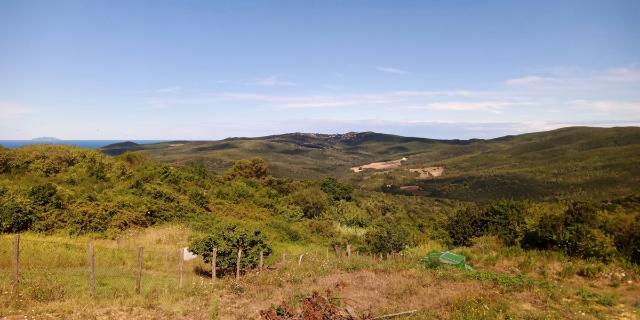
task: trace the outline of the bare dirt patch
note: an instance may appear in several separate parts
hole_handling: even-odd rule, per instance
[[[408,186],[401,186],[400,189],[407,192],[414,194],[417,194],[421,192],[422,190],[420,186],[412,185]]]
[[[428,179],[441,176],[444,172],[444,167],[442,166],[432,166],[434,167],[429,167],[419,168],[409,169],[410,172],[415,172],[419,174],[418,180],[419,179]]]
[[[374,315],[397,311],[412,310],[430,310],[441,314],[447,312],[453,302],[481,293],[481,284],[467,280],[455,281],[449,280],[445,281],[437,279],[427,273],[410,270],[397,272],[377,272],[369,270],[363,270],[355,272],[330,274],[316,279],[309,278],[300,283],[287,283],[276,291],[271,287],[253,287],[240,295],[226,295],[222,297],[221,306],[221,317],[227,319],[258,319],[259,311],[268,307],[273,303],[279,303],[297,296],[306,295],[313,291],[323,292],[329,288],[337,292],[345,304],[350,306],[359,312],[371,311]]]
[[[366,169],[381,170],[387,170],[399,168],[401,166],[402,162],[407,160],[407,158],[401,158],[403,159],[394,160],[383,162],[375,162],[359,166],[353,167],[352,166],[351,171],[357,173],[362,171]]]

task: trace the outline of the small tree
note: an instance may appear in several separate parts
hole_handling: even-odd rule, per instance
[[[269,255],[272,250],[266,243],[264,235],[260,231],[246,228],[233,224],[217,226],[205,235],[194,239],[190,243],[189,250],[197,254],[202,256],[207,263],[211,263],[211,255],[213,248],[217,248],[217,265],[221,270],[231,269],[235,266],[238,248],[243,250],[241,262],[241,268],[253,268],[257,266],[259,262],[260,251],[262,251],[265,257]]]
[[[328,178],[323,179],[321,183],[321,189],[333,199],[331,200],[337,201],[344,200],[349,201],[352,199],[353,187],[349,185],[340,183],[336,179],[331,177],[326,177]]]
[[[365,234],[365,240],[371,252],[376,253],[381,253],[385,254],[402,251],[403,249],[412,244],[413,233],[411,229],[399,221],[399,219],[391,217],[386,217],[377,221],[373,227]]]
[[[0,232],[4,233],[19,232],[26,230],[30,228],[35,218],[34,214],[32,210],[14,201],[11,201],[0,205]]]
[[[291,194],[291,199],[294,204],[302,208],[303,213],[305,218],[315,218],[320,216],[324,211],[327,207],[329,202],[327,194],[318,187],[314,185],[314,187],[305,188],[297,191]]]
[[[486,207],[482,218],[485,222],[488,234],[497,235],[506,245],[519,245],[525,233],[525,217],[527,206],[526,202],[502,199],[492,202]]]
[[[471,244],[471,238],[484,235],[486,230],[486,222],[483,218],[483,213],[481,209],[477,207],[470,207],[459,211],[456,214],[450,217],[447,223],[446,228],[454,245],[461,246],[467,246]]]
[[[37,185],[31,188],[28,194],[29,199],[31,200],[33,204],[40,206],[44,206],[51,205],[55,208],[62,208],[62,201],[57,194],[57,190],[56,186],[51,183],[46,183],[41,185]]]

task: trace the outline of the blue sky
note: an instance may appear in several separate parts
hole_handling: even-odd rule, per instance
[[[551,129],[571,125],[614,126],[640,125],[640,1],[242,1],[58,1],[0,0],[0,139],[28,139],[40,136],[53,136],[65,139],[217,139],[232,136],[255,136],[288,132],[322,132],[373,131],[438,138],[483,138]]]

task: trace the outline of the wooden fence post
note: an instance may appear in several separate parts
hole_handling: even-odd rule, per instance
[[[89,242],[88,247],[89,269],[89,282],[90,292],[93,297],[97,296],[96,295],[95,280],[95,275],[94,270],[95,266],[95,262],[94,247],[93,242]]]
[[[20,240],[20,234],[15,234],[13,242],[14,246],[13,267],[13,281],[12,290],[14,294],[17,294],[19,286],[19,262]]]
[[[351,256],[351,246],[352,245],[348,244],[346,246],[347,257],[350,258]]]
[[[262,250],[260,251],[259,264],[259,270],[261,271],[263,270],[264,262],[264,251]]]
[[[242,252],[242,248],[238,248],[236,264],[236,279],[239,279],[240,277],[240,267]]]
[[[214,247],[212,251],[211,264],[211,268],[212,272],[211,277],[212,283],[215,283],[216,279],[217,257],[217,248]]]
[[[136,277],[136,284],[135,293],[139,295],[141,291],[141,276],[142,272],[143,254],[143,247],[138,247],[137,254],[138,252],[138,265]]]
[[[179,251],[179,288],[182,288],[183,286],[183,280],[184,262],[184,248],[180,248]]]

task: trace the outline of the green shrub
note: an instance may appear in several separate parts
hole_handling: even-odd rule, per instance
[[[367,213],[357,205],[355,203],[342,200],[331,205],[327,210],[328,216],[344,225],[352,227],[366,227],[370,225],[371,219]]]
[[[565,252],[571,255],[587,258],[596,258],[605,261],[611,261],[617,252],[612,237],[606,234],[599,229],[581,224],[577,224],[567,228],[564,234],[560,245]]]
[[[28,207],[13,201],[3,203],[0,207],[0,232],[5,233],[17,233],[29,229],[35,218],[33,211]]]
[[[447,223],[446,228],[454,245],[461,246],[467,246],[471,245],[471,238],[478,237],[484,235],[486,230],[486,223],[483,217],[483,213],[478,207],[470,207],[463,210],[461,210],[451,217]]]
[[[209,202],[208,198],[206,196],[203,192],[197,191],[192,191],[189,195],[191,202],[195,205],[201,208],[205,208],[208,206]]]
[[[328,177],[321,181],[321,188],[332,200],[337,201],[343,200],[350,201],[352,198],[353,188],[352,186],[340,183],[334,178]]]
[[[268,226],[276,231],[278,235],[280,235],[282,241],[288,241],[292,242],[299,241],[304,238],[303,237],[302,233],[290,223],[278,220],[268,221]]]
[[[328,206],[328,202],[329,200],[326,193],[316,186],[311,186],[297,191],[291,194],[290,197],[292,204],[299,206],[303,210],[304,217],[309,218],[315,218],[320,216]]]
[[[308,225],[309,231],[313,234],[315,234],[330,238],[335,238],[337,234],[335,228],[334,224],[332,221],[324,219],[315,219],[313,220],[309,220]]]
[[[226,171],[224,175],[226,179],[231,180],[238,178],[255,179],[265,179],[268,174],[268,167],[266,163],[263,159],[259,158],[255,158],[248,160],[237,160],[234,164],[230,169]]]
[[[34,205],[41,206],[46,206],[51,205],[56,208],[62,208],[62,202],[60,198],[57,194],[57,190],[56,186],[51,183],[45,183],[45,184],[33,186],[29,191],[28,196]]]
[[[590,278],[595,278],[599,276],[602,273],[603,269],[603,265],[601,264],[586,264],[578,269],[577,274],[583,277]]]
[[[566,263],[558,273],[558,276],[562,278],[567,278],[571,277],[575,275],[577,271],[575,266],[571,263]]]
[[[234,224],[228,224],[226,225],[218,225],[203,236],[192,239],[189,245],[189,250],[203,257],[206,263],[210,263],[213,248],[217,248],[217,266],[222,270],[235,268],[238,249],[242,249],[241,268],[252,268],[258,266],[260,250],[266,258],[271,252],[271,248],[266,244],[266,240],[261,231],[242,227]]]
[[[370,251],[377,254],[381,253],[385,254],[402,251],[408,246],[413,244],[413,238],[412,240],[413,231],[411,229],[396,218],[388,216],[380,219],[370,228],[365,235],[365,241]]]
[[[498,200],[489,204],[484,210],[482,218],[487,229],[486,232],[493,235],[497,235],[506,245],[519,245],[524,235],[525,216],[527,203],[521,201],[505,200]]]

